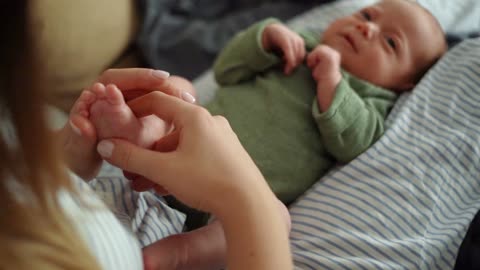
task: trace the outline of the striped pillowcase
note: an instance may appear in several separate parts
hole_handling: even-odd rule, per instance
[[[480,205],[480,38],[463,42],[451,51],[432,69],[412,92],[401,96],[387,120],[388,129],[382,138],[366,152],[350,163],[333,171],[323,178],[290,208],[293,221],[291,239],[296,269],[453,269],[457,252],[470,222]]]

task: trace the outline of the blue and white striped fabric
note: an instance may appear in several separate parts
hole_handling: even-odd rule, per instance
[[[351,163],[335,170],[323,178],[291,207],[292,225],[291,241],[296,269],[453,269],[457,252],[470,222],[480,205],[480,39],[463,43],[450,52],[433,68],[412,93],[403,95],[396,104],[387,120],[388,129],[384,136],[370,149]],[[418,2],[434,13],[446,31],[460,33],[479,30],[480,2],[476,0],[419,0]],[[337,17],[348,14],[376,0],[344,0],[323,6],[295,18],[287,24],[297,30],[308,28],[321,32]],[[196,88],[204,94],[198,100],[203,104],[208,102],[216,88],[212,73],[210,70],[195,81]]]
[[[64,209],[66,214],[70,219],[92,254],[97,260],[102,269],[128,270],[143,269],[142,255],[136,236],[129,232],[121,225],[119,221],[100,199],[92,193],[92,191],[84,181],[78,177],[72,174],[71,178],[77,187],[78,194],[73,194],[64,190],[58,193],[59,201]]]
[[[296,269],[449,269],[453,267],[457,251],[474,214],[480,207],[480,148],[478,144],[480,135],[480,59],[480,40],[473,40],[457,46],[427,75],[411,94],[402,96],[389,116],[387,132],[373,147],[349,164],[332,172],[323,178],[291,207],[292,223],[291,239]],[[101,176],[90,184],[109,205],[120,220],[135,232],[143,246],[169,235],[180,232],[183,226],[184,216],[168,207],[163,201],[150,193],[134,193],[120,174],[106,167]],[[472,21],[478,22],[480,2],[476,0],[418,0],[435,13],[446,30],[471,31]],[[326,5],[289,21],[290,26],[296,29],[308,28],[322,30],[336,17],[348,14],[377,0],[345,0]],[[198,99],[204,105],[214,94],[215,84],[211,70],[195,81],[195,86],[202,94]]]
[[[446,55],[426,76],[411,94],[403,95],[392,111],[387,122],[389,128],[381,139],[366,152],[350,163],[324,177],[290,209],[293,220],[291,238],[296,269],[453,269],[457,252],[471,220],[480,207],[480,39],[465,41]]]
[[[182,232],[184,224],[186,218],[184,214],[169,207],[163,199],[152,191],[140,192],[133,191],[130,187],[129,181],[124,178],[122,172],[117,168],[105,163],[99,176],[88,184],[102,200],[112,211],[122,224],[135,233],[141,246],[144,247],[167,236]]]

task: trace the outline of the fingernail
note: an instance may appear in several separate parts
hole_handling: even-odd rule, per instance
[[[97,150],[100,155],[105,158],[110,158],[112,154],[114,149],[114,145],[111,141],[105,140],[103,141],[101,141],[97,146]]]
[[[71,127],[74,132],[75,133],[79,136],[83,135],[82,134],[80,129],[75,125],[74,125],[72,121],[69,121],[69,123]]]
[[[182,99],[190,103],[195,103],[196,100],[194,96],[189,93],[184,91],[183,93],[182,91]]]
[[[161,79],[165,79],[169,77],[171,75],[167,72],[162,70],[154,70],[153,72],[153,76],[154,76]]]

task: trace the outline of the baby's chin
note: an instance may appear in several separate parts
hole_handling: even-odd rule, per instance
[[[338,36],[334,36],[334,38],[330,38],[324,39],[321,40],[321,43],[328,46],[337,51],[342,55],[343,54],[347,54],[349,49],[345,42],[342,38]]]
[[[375,85],[386,88],[383,82],[379,81],[378,77],[376,76],[370,76],[370,74],[365,74],[365,68],[363,65],[359,65],[348,60],[352,60],[350,59],[346,59],[342,56],[341,64],[341,68],[347,72],[355,77],[368,82]]]

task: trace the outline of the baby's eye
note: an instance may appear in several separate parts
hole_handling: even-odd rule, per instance
[[[396,42],[394,41],[395,40],[389,37],[386,37],[386,40],[388,44],[391,48],[396,49]]]
[[[370,21],[372,20],[370,19],[372,19],[370,14],[366,11],[361,11],[361,15],[363,16],[365,20]]]

